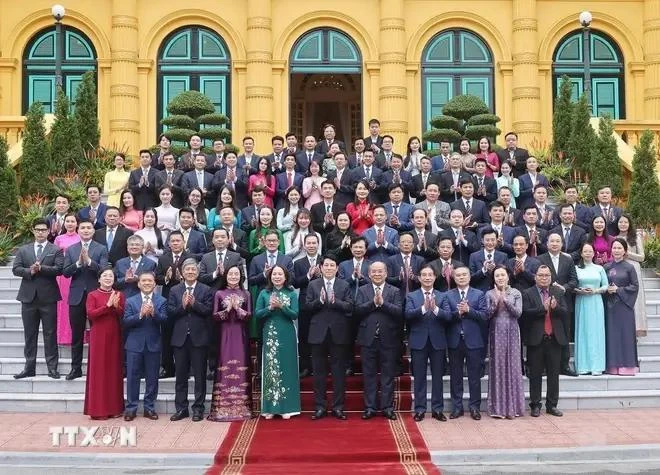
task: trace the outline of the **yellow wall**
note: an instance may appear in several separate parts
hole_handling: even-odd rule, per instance
[[[217,31],[226,42],[232,58],[232,129],[235,142],[247,132],[257,138],[257,151],[268,151],[270,135],[288,130],[288,57],[294,42],[308,30],[319,27],[334,27],[351,36],[361,50],[363,61],[363,117],[366,123],[370,117],[380,117],[383,131],[392,133],[400,145],[408,136],[421,134],[421,73],[419,63],[424,46],[437,32],[458,26],[476,32],[489,44],[495,59],[495,111],[502,118],[501,129],[519,131],[523,145],[534,137],[549,139],[551,128],[552,104],[552,55],[561,37],[577,28],[577,17],[583,8],[593,12],[593,28],[606,32],[618,43],[625,60],[626,118],[630,120],[660,119],[660,0],[575,1],[571,0],[334,0],[198,0],[189,3],[176,0],[60,0],[68,10],[64,22],[84,32],[94,44],[98,55],[99,81],[99,110],[103,143],[127,143],[132,151],[155,142],[156,118],[156,59],[159,45],[170,32],[185,25],[199,24]],[[34,0],[27,2],[0,0],[0,116],[21,115],[23,47],[38,30],[53,24],[50,9],[55,0]]]

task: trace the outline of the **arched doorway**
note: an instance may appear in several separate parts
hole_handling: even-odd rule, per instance
[[[290,130],[300,139],[309,134],[314,134],[317,138],[322,137],[322,126],[329,123],[335,125],[337,130],[337,138],[347,143],[352,143],[355,138],[362,136],[362,64],[360,51],[351,38],[337,30],[325,28],[310,31],[297,40],[292,50],[290,59]]]

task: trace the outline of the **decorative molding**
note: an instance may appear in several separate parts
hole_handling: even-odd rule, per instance
[[[138,71],[142,73],[151,71],[155,65],[155,61],[150,59],[139,59],[137,62]]]
[[[645,88],[644,91],[644,99],[645,101],[654,100],[660,99],[660,87],[653,87],[649,88]]]
[[[541,133],[541,121],[514,121],[512,125],[514,130],[518,133],[528,133],[537,134]]]
[[[420,71],[421,66],[419,62],[412,62],[408,61],[407,63],[406,61],[406,72],[409,73],[416,73]]]
[[[381,65],[379,61],[366,61],[365,60],[364,65],[366,71],[372,73],[378,73],[380,70]]]
[[[247,64],[258,62],[266,63],[270,63],[272,59],[272,53],[267,50],[248,50],[246,56],[246,60]]]
[[[272,20],[270,17],[262,16],[252,16],[247,18],[247,25],[248,35],[250,30],[259,29],[263,29],[272,30]]]
[[[514,53],[512,58],[514,66],[524,64],[538,64],[538,57],[537,53],[533,52],[522,52],[520,53]]]
[[[254,99],[261,98],[265,99],[272,100],[274,96],[274,91],[273,87],[258,85],[253,86],[246,86],[246,99]]]
[[[137,50],[127,50],[113,49],[111,53],[111,63],[120,62],[124,62],[137,63]]]
[[[641,62],[632,62],[632,61],[628,63],[628,66],[632,74],[640,74],[644,73],[648,64],[649,63]]]
[[[390,99],[403,99],[407,98],[407,88],[398,86],[384,86],[379,88],[379,100]]]
[[[282,72],[286,70],[288,62],[287,60],[274,60],[270,62],[272,67],[273,72]]]
[[[387,18],[381,18],[380,23],[380,31],[385,31],[389,30],[405,32],[405,22],[404,18],[389,17]]]
[[[382,65],[384,63],[393,63],[398,64],[405,65],[406,61],[405,60],[405,52],[384,52],[379,55],[379,59]]]
[[[649,33],[660,30],[660,18],[653,18],[645,20],[644,19],[643,26],[643,32],[644,34]]]
[[[113,15],[111,19],[112,21],[112,28],[118,27],[122,27],[132,29],[138,31],[138,18],[133,16],[121,15]]]
[[[17,68],[19,64],[19,60],[15,58],[0,58],[0,71],[13,71]]]
[[[497,61],[497,66],[502,73],[512,73],[513,71],[514,65],[513,61]]]
[[[552,61],[540,61],[539,60],[538,65],[539,72],[547,72],[551,71],[552,67]]]
[[[274,121],[258,120],[245,120],[245,126],[246,134],[252,134],[263,133],[272,134],[274,127]]]
[[[399,133],[406,134],[408,131],[408,121],[396,120],[381,120],[381,126],[383,130],[388,132],[395,133]]]
[[[139,89],[137,85],[125,84],[112,84],[110,87],[110,97],[125,97],[130,98],[139,99]]]
[[[110,119],[110,130],[113,132],[121,132],[121,131],[139,134],[140,130],[140,121],[130,119],[122,118],[116,119]]]
[[[533,99],[537,100],[540,99],[540,88],[532,86],[523,86],[521,87],[514,87],[512,90],[512,97],[513,101],[524,99]]]
[[[243,73],[247,71],[247,61],[245,60],[232,60],[232,68],[238,72]]]
[[[538,31],[538,21],[534,18],[519,18],[513,20],[512,25],[512,30],[514,33],[524,31]]]

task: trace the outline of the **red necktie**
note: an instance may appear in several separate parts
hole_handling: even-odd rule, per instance
[[[553,333],[552,325],[551,320],[551,313],[549,309],[548,309],[545,314],[544,325],[544,333],[547,335],[552,335]],[[547,299],[549,294],[547,289],[542,289],[541,292],[543,299],[543,300]]]
[[[288,187],[294,186],[293,185],[293,174],[290,172],[288,172]]]

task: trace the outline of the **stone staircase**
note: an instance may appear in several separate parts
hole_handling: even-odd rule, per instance
[[[85,377],[72,381],[48,379],[41,336],[39,342],[36,377],[19,380],[13,380],[13,374],[20,372],[24,367],[22,322],[20,314],[20,304],[15,299],[20,280],[12,276],[10,267],[0,267],[0,412],[82,412],[85,386]],[[660,407],[660,278],[649,272],[644,279],[649,326],[648,335],[639,341],[638,350],[641,365],[639,374],[631,377],[613,376],[582,376],[575,378],[561,376],[560,384],[560,409],[590,409],[640,407]],[[159,395],[156,410],[162,413],[174,413],[174,378],[160,380]],[[70,370],[70,347],[60,346],[59,370],[63,376]],[[445,376],[445,407],[450,409],[449,394],[449,378]],[[484,406],[487,395],[488,377],[482,379]],[[193,380],[189,384],[189,394],[193,395]],[[525,391],[528,392],[528,380],[524,379]],[[86,359],[83,359],[83,372],[86,373]],[[210,382],[208,390],[210,400]]]

